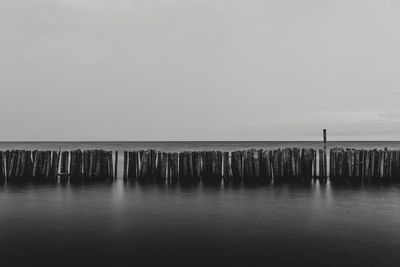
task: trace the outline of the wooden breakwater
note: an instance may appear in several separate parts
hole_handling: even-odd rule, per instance
[[[0,151],[0,180],[9,182],[28,181],[47,181],[52,182],[60,180],[65,181],[98,180],[112,178],[113,170],[112,151],[94,150],[52,151],[45,151],[9,150],[7,151]]]
[[[117,178],[118,166],[123,169],[119,172],[125,181],[153,182],[162,183],[205,183],[220,184],[249,182],[264,183],[290,181],[306,181],[312,179],[319,179],[325,181],[328,177],[332,182],[391,181],[400,180],[400,150],[365,150],[333,148],[328,151],[324,149],[301,148],[267,149],[253,149],[241,151],[226,152],[220,151],[198,151],[166,152],[153,150],[123,151],[119,158],[118,151],[94,150],[48,151],[38,151],[16,150],[0,151],[0,181],[14,182],[23,181],[68,181],[75,182],[108,180]],[[119,160],[123,163],[118,164]]]
[[[365,181],[369,182],[390,181],[400,181],[400,150],[392,150],[384,149],[378,150],[376,149],[368,150],[346,149],[340,148],[334,148],[330,150],[330,168],[329,176],[331,181]]]

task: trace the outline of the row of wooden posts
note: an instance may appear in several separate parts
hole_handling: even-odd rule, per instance
[[[0,180],[9,182],[16,181],[56,181],[60,178],[61,181],[68,181],[95,180],[113,178],[113,166],[112,151],[94,150],[52,151],[42,151],[12,150],[10,151],[0,151]]]
[[[294,178],[305,179],[315,177],[321,178],[326,177],[326,168],[323,164],[324,161],[317,161],[320,157],[322,160],[323,150],[319,151],[312,149],[287,148],[285,149],[270,150],[254,149],[243,151],[228,152],[216,151],[185,151],[178,153],[169,153],[152,150],[142,151],[124,151],[124,157],[123,176],[125,180],[154,181],[163,182],[168,181],[174,183],[179,182],[183,183],[188,182],[199,182],[201,178],[202,182],[219,183],[224,179],[224,182],[259,181],[282,180],[288,178]]]
[[[379,150],[375,149],[371,150],[341,149],[336,148],[330,150],[330,179],[332,180],[337,179],[363,180],[378,181],[384,179],[400,179],[400,150],[387,150],[389,149]]]
[[[205,183],[254,182],[276,182],[290,180],[325,179],[329,177],[331,181],[354,181],[365,180],[374,181],[400,179],[400,150],[363,150],[332,148],[327,154],[324,149],[286,148],[273,150],[253,149],[242,151],[227,152],[217,151],[198,151],[166,152],[152,150],[124,151],[123,155],[122,178],[127,181],[183,183],[196,183],[201,181]],[[92,150],[54,151],[42,151],[12,150],[10,151],[0,151],[0,181],[77,181],[92,181],[116,179],[118,167],[118,151]],[[326,165],[329,157],[329,166]]]

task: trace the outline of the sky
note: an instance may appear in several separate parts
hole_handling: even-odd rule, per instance
[[[328,140],[400,140],[400,0],[135,0],[0,0],[0,140],[6,141],[116,140],[171,140],[321,140],[323,127],[328,129]]]

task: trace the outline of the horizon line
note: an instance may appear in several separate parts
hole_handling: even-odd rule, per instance
[[[73,142],[100,143],[104,142],[113,143],[121,143],[142,142],[148,143],[155,142],[160,142],[158,143],[167,142],[319,142],[323,143],[323,140],[0,140],[0,143],[64,143]],[[400,140],[327,140],[327,144],[329,142],[400,142]]]

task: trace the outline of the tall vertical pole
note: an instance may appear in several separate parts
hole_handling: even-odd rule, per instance
[[[324,152],[323,167],[324,165],[323,170],[323,176],[326,177],[327,177],[327,138],[326,129],[323,129],[323,134],[324,148]]]

